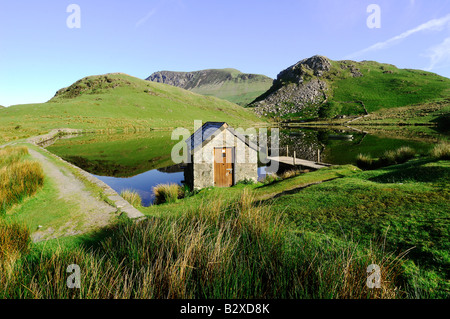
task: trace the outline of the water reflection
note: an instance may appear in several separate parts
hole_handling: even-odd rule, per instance
[[[118,193],[120,193],[125,190],[133,190],[138,192],[142,199],[142,205],[146,207],[150,206],[154,200],[152,189],[159,184],[163,184],[174,183],[179,185],[183,185],[184,179],[184,170],[179,164],[164,168],[151,170],[135,176],[126,178],[106,176],[93,175],[108,185]],[[258,167],[258,180],[264,179],[266,172],[266,167]]]
[[[68,139],[58,140],[54,145],[47,147],[51,152],[89,172],[110,186],[119,193],[124,190],[129,189],[136,190],[142,197],[144,206],[150,205],[153,201],[152,188],[159,184],[174,183],[182,185],[184,178],[183,167],[174,165],[170,158],[171,148],[177,142],[171,141],[170,132],[158,132],[144,135],[99,135],[89,135]],[[334,164],[354,164],[356,156],[361,153],[378,157],[387,150],[394,149],[404,146],[409,146],[413,148],[419,153],[425,153],[440,136],[431,134],[432,130],[422,131],[417,135],[407,135],[412,131],[404,131],[388,130],[371,134],[355,130],[296,128],[294,129],[281,129],[280,134],[280,144],[279,155],[283,156],[296,154],[296,157],[310,161]],[[267,169],[261,163],[258,172],[258,180],[264,179]]]

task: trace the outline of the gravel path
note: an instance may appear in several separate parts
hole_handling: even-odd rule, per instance
[[[79,208],[78,212],[73,212],[76,217],[76,222],[69,221],[63,227],[65,236],[71,235],[80,234],[92,229],[103,227],[109,224],[112,218],[116,216],[117,209],[102,201],[94,197],[86,188],[84,184],[67,169],[60,165],[56,165],[53,163],[42,154],[30,148],[29,149],[30,155],[41,163],[46,177],[55,182],[59,192],[59,197],[71,202],[75,202]],[[55,237],[59,237],[60,231],[49,228],[44,230],[33,233],[33,241],[38,241]],[[84,221],[79,224],[80,216]]]

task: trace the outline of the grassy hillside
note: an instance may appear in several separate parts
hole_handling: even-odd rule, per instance
[[[438,75],[433,73],[419,70],[403,69],[399,69],[392,65],[369,61],[360,62],[346,61],[342,61],[336,62],[332,61],[332,69],[326,79],[331,88],[331,101],[338,103],[342,107],[341,114],[354,114],[363,113],[360,107],[351,104],[345,105],[341,102],[349,102],[362,101],[369,113],[381,109],[391,108],[423,103],[431,101],[440,101],[446,98],[450,97],[450,79]],[[359,69],[363,76],[354,78],[351,74],[352,67]]]
[[[228,68],[226,69],[213,69],[191,72],[175,72],[167,71],[157,72],[151,75],[147,80],[165,83],[183,88],[202,95],[213,96],[244,106],[248,104],[265,92],[271,87],[273,80],[267,76],[254,74],[246,74],[234,69]]]
[[[258,114],[278,117],[284,119],[297,119],[308,120],[320,118],[334,118],[341,115],[350,116],[364,115],[382,110],[415,105],[419,107],[424,104],[438,106],[437,110],[434,106],[432,111],[437,111],[449,104],[450,94],[450,79],[426,71],[406,69],[400,69],[392,65],[369,61],[356,62],[352,61],[333,61],[321,56],[316,56],[301,61],[280,73],[270,90],[256,99],[252,104]]]
[[[225,121],[233,125],[251,126],[262,123],[253,113],[230,102],[211,97],[207,97],[172,86],[143,80],[123,74],[108,74],[87,77],[78,81],[69,87],[59,90],[54,98],[47,103],[12,106],[2,110],[0,117],[0,142],[46,133],[52,129],[64,127],[91,130],[110,130],[133,131],[156,129],[168,129],[181,126],[192,129],[194,120],[213,121]]]

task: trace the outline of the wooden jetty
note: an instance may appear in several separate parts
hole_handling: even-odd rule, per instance
[[[319,163],[293,157],[284,156],[280,156],[278,157],[268,157],[269,160],[277,161],[277,162],[285,164],[292,166],[298,166],[305,167],[313,169],[320,169],[326,167],[331,166],[331,164]]]
[[[304,167],[312,169],[320,169],[322,168],[331,166],[331,164],[323,163],[320,161],[321,155],[319,150],[318,149],[317,158],[318,158],[317,162],[307,160],[298,158],[296,156],[296,152],[294,151],[292,156],[289,155],[289,147],[286,147],[286,156],[279,156],[273,157],[267,156],[267,159],[279,162],[279,163],[291,166],[295,166]]]

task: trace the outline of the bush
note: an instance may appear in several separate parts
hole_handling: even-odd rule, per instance
[[[132,205],[132,206],[137,207],[143,206],[142,205],[142,199],[138,192],[130,190],[123,190],[120,195]]]
[[[430,152],[431,157],[442,160],[450,160],[450,143],[446,142],[440,142],[440,143],[433,147],[433,148]]]
[[[171,203],[176,202],[177,199],[183,197],[183,190],[180,185],[171,183],[173,184],[160,184],[154,187],[153,188],[153,193],[155,197],[155,204]]]

